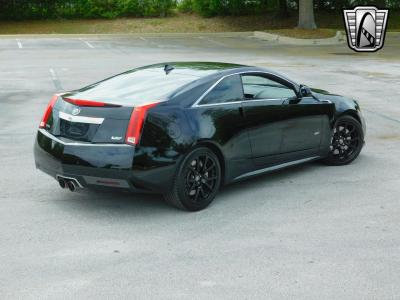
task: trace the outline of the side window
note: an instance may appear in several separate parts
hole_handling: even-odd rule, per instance
[[[284,99],[294,97],[296,97],[296,94],[293,89],[276,81],[262,76],[256,75],[242,75],[243,88],[245,97],[247,99]]]
[[[212,104],[239,101],[243,100],[243,93],[241,79],[239,75],[233,75],[227,77],[224,79],[210,91],[200,103],[200,105],[205,104]]]

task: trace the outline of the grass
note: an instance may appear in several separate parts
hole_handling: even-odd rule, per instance
[[[277,18],[273,13],[269,14],[253,16],[229,16],[223,17],[203,18],[194,14],[186,14],[176,13],[175,15],[165,18],[122,18],[111,20],[102,19],[50,20],[6,21],[0,21],[0,34],[69,34],[132,33],[167,33],[210,32],[234,32],[264,30],[278,30],[277,33],[287,35],[305,38],[311,38],[328,37],[332,35],[334,31],[344,29],[343,21],[341,13],[321,13],[317,14],[316,19],[317,25],[321,28],[328,28],[315,31],[309,31],[293,30],[297,23],[297,15],[294,11],[288,18]],[[400,12],[391,12],[389,23],[389,30],[400,30]]]

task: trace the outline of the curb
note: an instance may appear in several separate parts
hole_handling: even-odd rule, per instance
[[[346,42],[346,38],[345,34],[341,31],[337,31],[336,35],[334,37],[321,39],[300,39],[273,34],[265,32],[259,31],[255,31],[253,35],[255,38],[267,41],[271,41],[276,42],[280,44],[297,45],[333,45],[342,44]]]

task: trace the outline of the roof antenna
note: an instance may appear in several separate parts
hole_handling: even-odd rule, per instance
[[[171,65],[166,64],[164,68],[164,70],[167,76],[173,69],[174,71],[174,67]]]

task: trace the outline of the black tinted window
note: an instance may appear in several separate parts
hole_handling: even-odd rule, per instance
[[[211,92],[209,92],[207,96],[202,100],[200,104],[208,104],[221,103],[237,101],[241,101],[243,98],[243,93],[242,88],[241,79],[239,75],[232,75],[234,76],[229,76],[221,81]]]
[[[289,87],[271,79],[262,76],[254,75],[243,75],[242,77],[244,94],[246,99],[278,99],[296,97],[294,90]]]
[[[141,69],[135,70],[118,75],[94,84],[68,95],[78,99],[101,101],[109,103],[124,104],[140,105],[150,101],[161,101],[166,99],[164,98],[179,88],[189,83],[199,79],[199,77],[188,74],[183,70],[176,69],[167,74],[162,67],[157,68]]]

